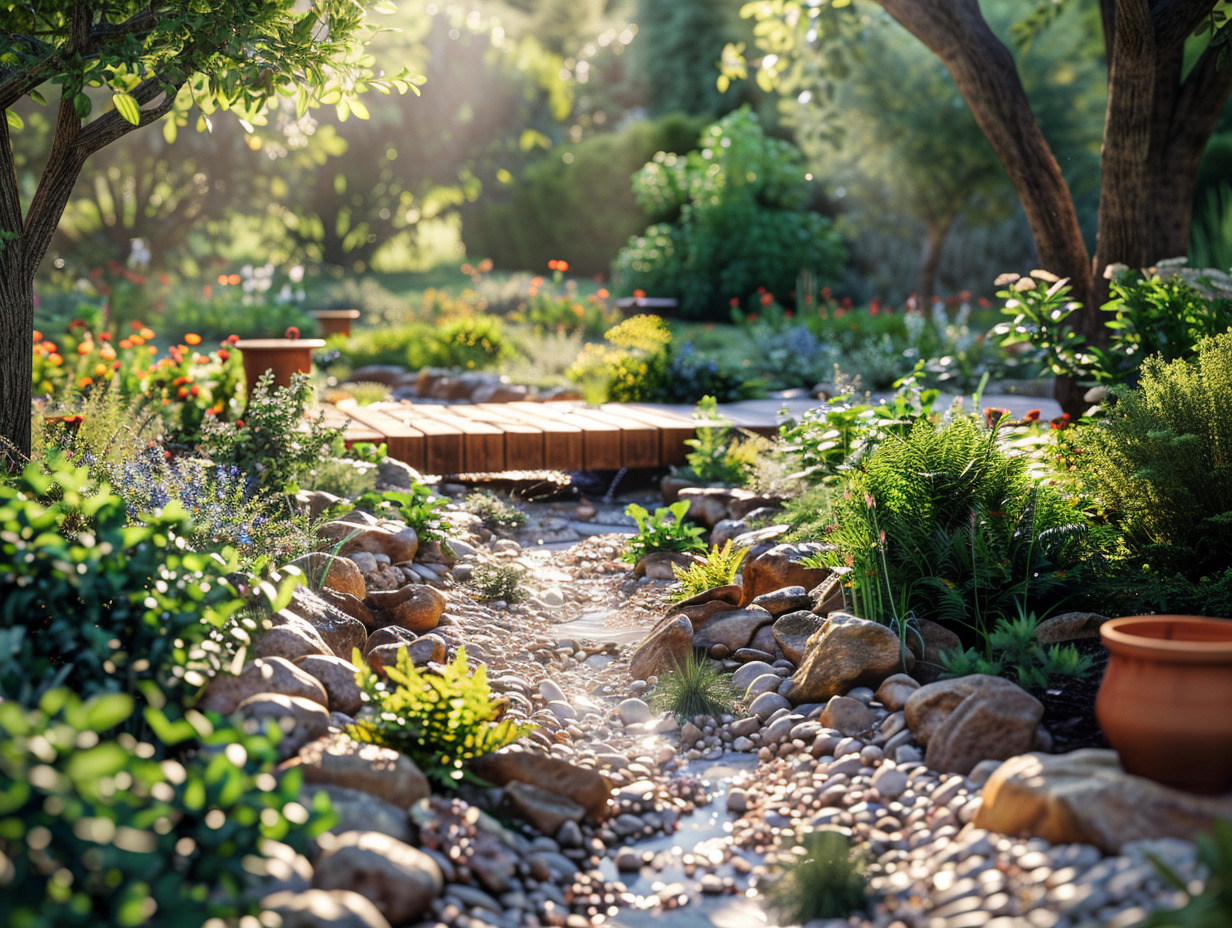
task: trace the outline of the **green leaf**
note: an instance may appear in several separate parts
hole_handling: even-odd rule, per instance
[[[100,779],[112,776],[124,768],[128,762],[130,754],[116,742],[110,741],[99,744],[93,748],[76,753],[70,758],[65,768],[65,773],[74,782],[94,783]]]
[[[374,3],[371,8],[373,12],[385,15],[397,14],[397,5],[389,0],[378,0],[378,2]]]
[[[6,110],[5,112],[6,120],[10,128],[17,130],[24,128],[24,122],[19,114],[18,114],[12,110]]]
[[[141,117],[140,108],[136,100],[129,94],[122,92],[115,92],[112,98],[116,109],[125,120],[133,125],[139,125]]]
[[[97,732],[105,732],[117,726],[131,715],[134,703],[132,697],[126,694],[108,694],[93,699],[86,705],[84,720],[88,729]]]

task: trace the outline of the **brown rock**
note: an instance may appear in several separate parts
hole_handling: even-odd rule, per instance
[[[720,521],[729,517],[729,504],[732,499],[732,492],[729,488],[715,487],[689,487],[679,490],[678,499],[690,503],[686,516],[690,521],[702,524],[708,529],[712,528]]]
[[[861,701],[847,696],[834,696],[829,699],[819,719],[823,726],[835,729],[847,735],[854,735],[870,728],[876,722],[876,717],[872,710]]]
[[[743,595],[743,589],[740,585],[732,584],[712,588],[680,602],[671,607],[671,612],[685,610],[691,607],[717,602],[723,602],[734,607],[739,606]]]
[[[832,574],[811,590],[810,595],[814,604],[811,608],[814,613],[820,616],[827,616],[833,612],[840,611],[846,611],[846,602],[842,584],[843,576],[839,574]]]
[[[281,616],[281,623],[263,633],[256,641],[254,651],[259,657],[281,657],[293,662],[299,658],[313,654],[329,654],[333,653],[317,631],[309,624],[296,616]],[[280,620],[280,614],[275,614],[273,621],[277,624]]]
[[[911,675],[924,684],[931,683],[939,679],[942,672],[941,655],[945,652],[961,648],[962,644],[957,634],[941,625],[926,619],[921,619],[916,622],[907,638],[907,644],[917,661]]]
[[[592,769],[579,767],[561,759],[523,751],[507,750],[477,758],[469,762],[470,769],[480,778],[494,785],[504,787],[514,781],[526,783],[571,800],[584,808],[589,822],[600,823],[608,816],[612,784],[606,777]]]
[[[296,567],[305,575],[309,587],[315,591],[325,588],[350,595],[362,601],[366,594],[365,584],[359,569],[355,563],[346,558],[319,552],[314,552],[295,559],[290,565]]]
[[[425,853],[391,837],[375,832],[347,832],[337,836],[325,847],[317,863],[314,881],[318,888],[352,890],[372,901],[391,924],[410,923],[424,914],[443,888],[443,876],[437,863]]]
[[[342,520],[323,524],[317,531],[317,537],[331,545],[331,553],[345,557],[355,552],[366,552],[376,554],[385,554],[394,565],[414,560],[419,546],[416,534],[410,526],[394,532],[375,526],[363,526]]]
[[[1114,751],[1087,749],[1061,755],[1028,754],[1007,759],[990,777],[983,788],[981,806],[973,822],[974,826],[1005,834],[1026,837],[1040,837],[1055,844],[1090,843],[1110,854],[1119,854],[1124,845],[1133,841],[1171,837],[1192,840],[1197,833],[1209,831],[1215,819],[1232,819],[1232,796],[1202,796],[1174,789],[1123,772]]]
[[[409,645],[419,637],[413,632],[399,626],[390,625],[380,628],[369,635],[367,643],[367,652],[384,645],[395,644]]]
[[[317,793],[325,793],[338,820],[330,831],[336,834],[357,831],[367,831],[378,832],[400,841],[413,845],[415,837],[408,811],[365,791],[339,786],[312,784],[303,786],[300,800],[306,804],[311,802]]]
[[[779,648],[777,646],[777,642],[773,634],[773,630],[771,625],[764,625],[756,631],[748,646],[750,649],[762,652],[773,656]]]
[[[317,594],[332,607],[349,616],[362,622],[368,630],[378,627],[370,609],[361,601],[352,595],[338,592],[324,587]]]
[[[721,600],[716,600],[711,602],[695,605],[675,608],[668,614],[682,614],[688,617],[695,630],[699,629],[717,616],[734,611],[740,607]]]
[[[284,891],[270,894],[261,899],[261,906],[264,911],[276,913],[281,920],[281,928],[389,928],[389,923],[373,903],[358,893],[341,890],[330,891],[311,889],[302,892]]]
[[[694,630],[693,645],[698,648],[708,648],[717,643],[724,644],[734,652],[748,646],[754,635],[761,627],[771,624],[775,619],[770,613],[759,607],[749,607],[722,614],[706,623],[701,630]]]
[[[731,518],[736,519],[743,519],[758,510],[766,510],[771,511],[783,509],[783,498],[755,493],[745,489],[737,488],[731,491],[731,499],[728,506]],[[768,515],[770,512],[763,512],[759,515]]]
[[[898,673],[886,678],[876,692],[875,697],[886,708],[892,712],[903,708],[909,697],[922,686],[915,678],[907,674]]]
[[[751,551],[744,563],[742,572],[744,592],[743,603],[747,604],[760,595],[787,587],[800,586],[810,591],[829,576],[829,568],[806,568],[802,562],[822,550],[823,546],[814,544],[794,545],[781,543],[756,556]]]
[[[258,658],[244,667],[239,675],[219,675],[213,678],[207,686],[198,707],[204,711],[211,711],[230,716],[245,699],[263,693],[274,693],[305,698],[329,708],[327,692],[319,682],[299,667],[282,657],[273,656],[266,658]]]
[[[933,770],[968,774],[979,761],[990,759],[1002,760],[1028,752],[1044,710],[1041,703],[1014,683],[999,677],[977,674],[960,678],[940,681],[923,686],[909,697],[904,708],[907,724],[916,740],[926,746],[925,763]]]
[[[283,733],[277,747],[280,755],[285,758],[294,755],[307,743],[325,734],[328,729],[330,717],[326,708],[319,703],[298,697],[266,693],[252,696],[240,704],[237,709],[246,721],[254,722],[263,727],[266,720],[271,720]]]
[[[353,717],[362,707],[362,697],[360,688],[356,680],[357,669],[350,661],[331,655],[309,655],[295,661],[297,667],[311,676],[323,687],[328,699],[328,705],[331,710]]]
[[[772,627],[772,634],[779,647],[787,658],[798,665],[803,662],[808,649],[808,641],[823,625],[824,619],[810,611],[801,610],[783,615],[775,621]]]
[[[300,750],[297,762],[305,783],[344,787],[366,792],[404,809],[430,794],[429,785],[424,775],[410,758],[394,750],[374,744],[362,743],[345,736],[336,736],[310,743]]]
[[[658,622],[630,658],[630,674],[635,679],[646,680],[650,677],[665,673],[685,664],[692,649],[693,629],[691,622],[684,614],[666,617]]]
[[[1036,639],[1042,644],[1047,645],[1087,639],[1098,639],[1100,635],[1100,626],[1109,619],[1101,614],[1078,612],[1070,612],[1051,617],[1041,622],[1036,629]]]
[[[659,551],[647,554],[638,560],[634,568],[633,574],[636,579],[644,576],[652,580],[675,580],[675,574],[673,567],[679,567],[682,571],[697,561],[693,555],[683,552]]]
[[[857,686],[878,687],[884,679],[902,668],[905,661],[909,670],[913,662],[910,652],[903,649],[897,635],[886,626],[842,613],[832,613],[808,641],[806,653],[785,695],[794,703],[825,701],[836,695],[842,695]]]
[[[376,618],[379,623],[396,625],[420,634],[430,631],[436,627],[447,606],[446,598],[437,590],[424,584],[407,584],[396,591],[369,593],[368,604],[376,610]]]
[[[302,586],[292,590],[292,599],[284,611],[300,617],[315,629],[334,655],[349,660],[356,648],[362,653],[366,647],[367,631],[363,623],[336,609],[312,591]]]
[[[580,822],[587,812],[581,805],[565,797],[530,784],[514,780],[504,786],[504,799],[513,814],[529,823],[541,833],[550,837],[555,835],[567,821]]]
[[[777,618],[791,612],[810,609],[814,602],[803,586],[793,586],[765,593],[755,598],[751,604],[765,609]]]

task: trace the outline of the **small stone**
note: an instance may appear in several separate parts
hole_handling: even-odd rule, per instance
[[[849,696],[834,696],[828,701],[820,719],[822,725],[849,735],[853,735],[866,730],[875,724],[876,716],[865,704]]]
[[[622,701],[617,708],[618,715],[622,723],[626,726],[645,723],[651,721],[654,716],[648,704],[643,700],[636,698],[629,698]]]

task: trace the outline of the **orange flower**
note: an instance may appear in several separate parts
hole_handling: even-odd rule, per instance
[[[108,365],[100,363],[95,366],[94,371],[94,375],[101,377],[105,375],[108,369]]]
[[[535,276],[530,283],[531,288],[537,288],[541,287],[544,282],[543,277]]]
[[[139,346],[144,345],[145,340],[142,336],[138,334],[133,336],[129,339],[130,345]]]
[[[634,298],[638,299],[642,299],[646,297],[645,291],[640,289],[634,289],[633,294]]]
[[[188,333],[184,335],[184,340],[188,345],[193,346],[200,344],[202,339],[197,333]]]
[[[226,286],[228,283],[228,276],[224,274],[220,274],[217,278],[217,283],[222,286]]]
[[[108,345],[103,347],[100,352],[100,356],[105,360],[114,360],[116,357],[115,349]]]
[[[203,296],[207,298],[211,297],[213,290],[212,285],[206,283],[202,289]]]
[[[40,343],[43,339],[43,334],[37,330],[33,330],[33,343]]]
[[[98,337],[100,341],[109,342],[113,339],[111,333],[107,332],[101,332]]]
[[[219,349],[216,353],[219,359],[224,362],[228,360],[230,356],[230,352],[225,349]]]
[[[605,288],[600,288],[596,294],[599,299],[607,299],[610,295],[608,290]]]
[[[762,294],[760,300],[762,307],[770,307],[774,301],[774,298],[772,294],[767,292]]]
[[[571,308],[574,314],[579,317],[582,317],[584,313],[584,310],[581,304],[574,304]]]
[[[155,338],[155,333],[147,327],[143,327],[138,333],[143,339],[148,340]]]
[[[241,281],[240,275],[233,273],[227,277],[227,283],[231,285],[239,285]]]
[[[557,260],[557,270],[563,272],[567,272],[569,268],[568,262],[563,260]]]
[[[77,353],[82,356],[86,355],[93,351],[94,347],[93,343],[89,341],[83,341],[77,345]]]
[[[194,384],[191,388],[190,392],[193,397],[200,395],[200,387]]]
[[[558,261],[554,259],[548,261],[548,268],[554,271],[558,269]]]
[[[133,347],[133,342],[128,339],[124,339],[119,342],[119,347],[122,349],[129,349]]]
[[[147,347],[148,353],[155,356],[158,352],[157,346],[151,345]]]
[[[80,388],[83,388],[92,384],[94,380],[89,376],[83,376],[76,381],[76,385]]]

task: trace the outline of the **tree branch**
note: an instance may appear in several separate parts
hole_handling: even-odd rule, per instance
[[[1151,14],[1158,47],[1165,52],[1180,47],[1210,13],[1216,4],[1214,0],[1160,0],[1152,7]]]
[[[1212,133],[1225,104],[1232,92],[1232,67],[1218,67],[1220,47],[1208,45],[1181,85],[1173,113],[1170,137],[1170,149],[1176,146],[1180,151],[1193,152],[1194,169]]]
[[[20,233],[23,227],[20,195],[9,129],[7,121],[0,112],[0,231],[16,234]],[[4,248],[6,243],[0,241],[0,248]]]
[[[153,109],[141,109],[138,125],[130,123],[114,109],[97,118],[84,129],[75,144],[84,157],[97,151],[127,134],[135,129],[150,125],[171,110],[175,101],[175,93],[167,92],[161,79],[155,76],[145,79],[131,94],[141,108],[163,94],[164,98]]]

